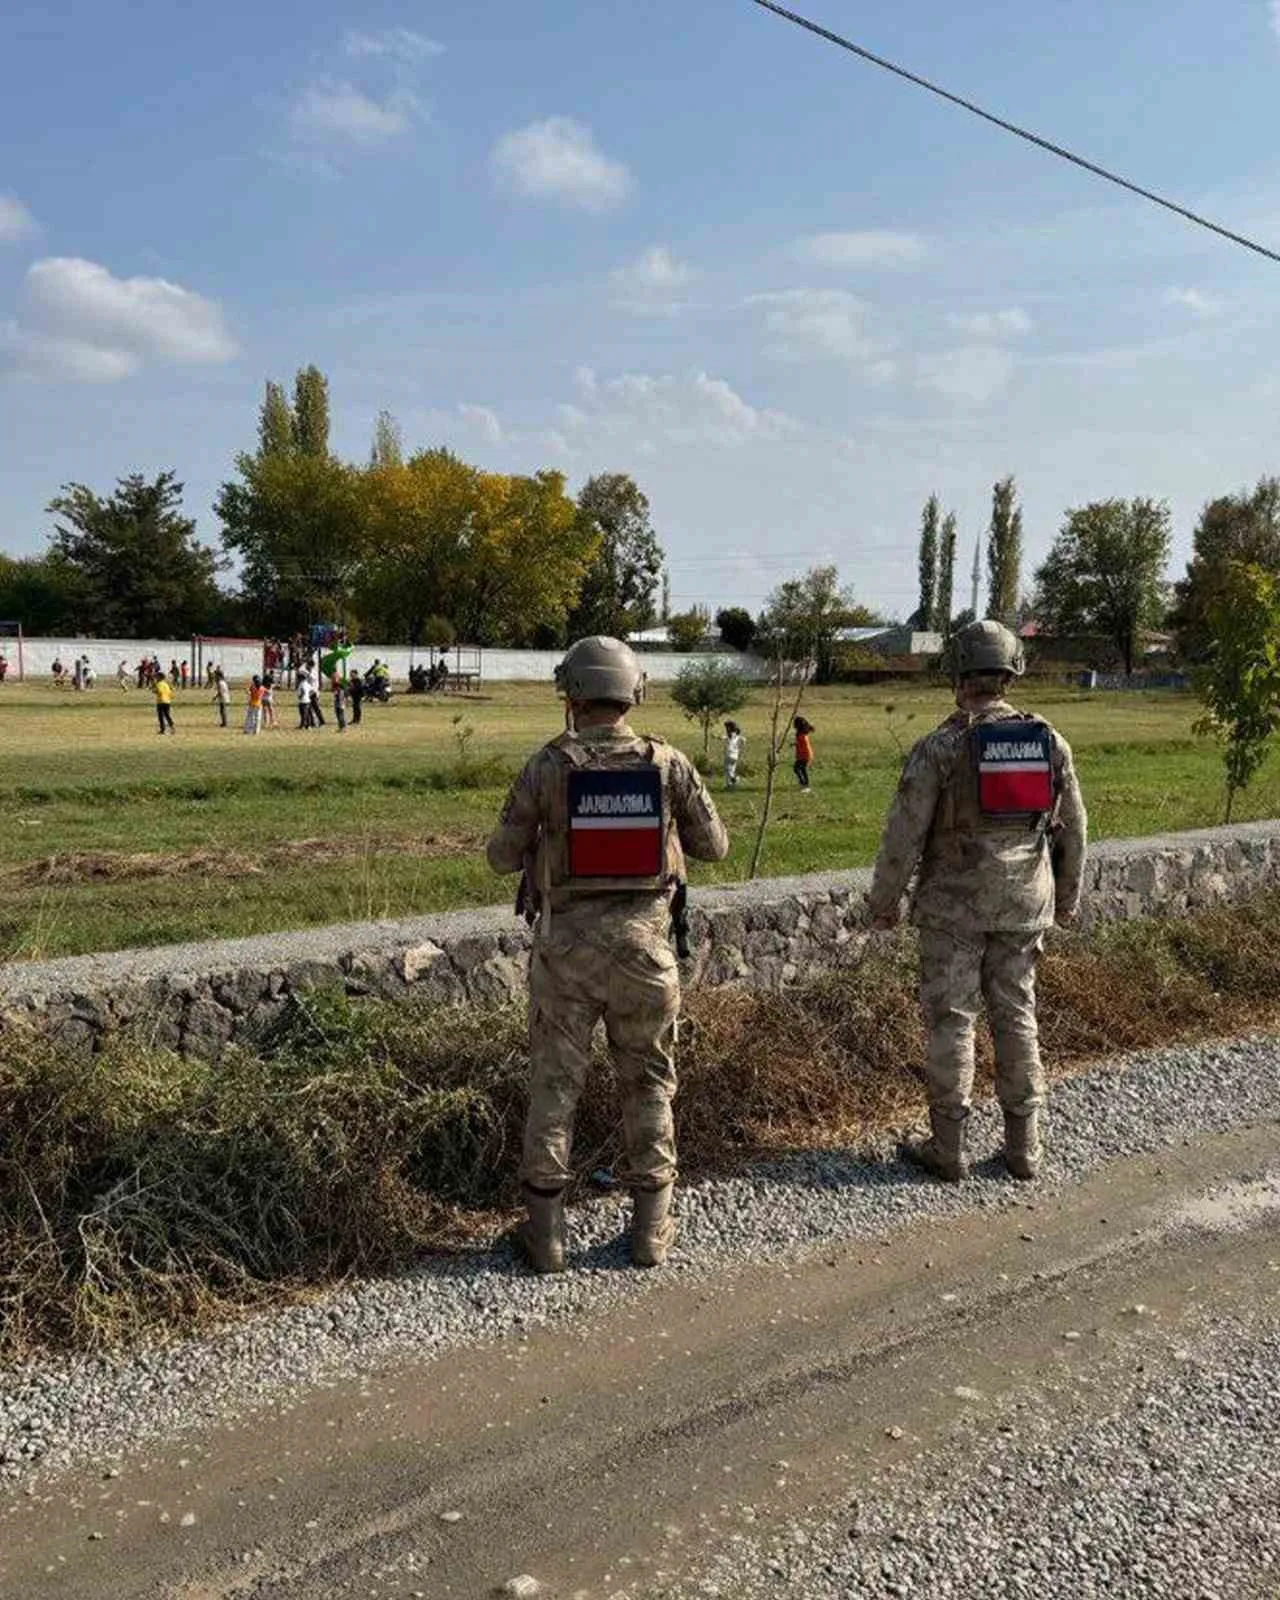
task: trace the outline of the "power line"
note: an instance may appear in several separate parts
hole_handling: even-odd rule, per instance
[[[753,0],[756,4],[807,31],[893,74],[1050,153],[1279,264],[1280,254],[1247,237],[1232,231],[1174,202],[986,110],[974,103],[854,43],[848,39],[770,0]]]

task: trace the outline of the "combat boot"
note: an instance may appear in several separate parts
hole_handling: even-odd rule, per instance
[[[563,1271],[565,1267],[565,1224],[563,1191],[544,1191],[525,1186],[524,1191],[528,1219],[517,1226],[517,1237],[535,1271],[539,1273],[551,1273]]]
[[[965,1152],[967,1114],[959,1118],[953,1118],[940,1111],[930,1110],[931,1134],[929,1138],[908,1141],[901,1147],[904,1158],[945,1182],[959,1182],[967,1178],[969,1170]]]
[[[636,1265],[647,1267],[662,1265],[675,1238],[677,1225],[670,1213],[673,1185],[669,1184],[662,1188],[635,1191],[630,1236],[631,1258]]]
[[[1021,1116],[1005,1112],[1004,1117],[1005,1143],[1003,1154],[1006,1167],[1011,1176],[1022,1181],[1034,1180],[1039,1176],[1042,1164],[1043,1148],[1040,1138],[1038,1112],[1034,1111]]]

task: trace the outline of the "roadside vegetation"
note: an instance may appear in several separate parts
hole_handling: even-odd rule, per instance
[[[368,706],[360,729],[298,733],[283,702],[283,730],[246,740],[236,729],[220,730],[203,690],[176,696],[177,739],[158,740],[150,697],[105,686],[85,696],[9,682],[0,696],[0,960],[30,959],[498,903],[509,889],[489,873],[481,849],[510,781],[537,742],[560,731],[560,710],[550,686],[497,684],[486,696],[398,697],[390,707]],[[791,779],[785,750],[760,870],[771,875],[847,867],[870,862],[906,748],[950,706],[945,688],[897,684],[878,688],[832,687],[806,690],[805,711],[816,726],[812,794],[801,797]],[[1221,819],[1222,763],[1213,742],[1193,736],[1196,701],[1176,693],[1093,694],[1032,683],[1017,698],[1052,717],[1075,747],[1095,836],[1124,836],[1215,824]],[[738,789],[723,793],[716,741],[711,742],[711,785],[734,838],[731,856],[716,867],[695,866],[694,884],[745,877],[764,799],[771,696],[759,687],[736,715],[747,739]],[[665,690],[655,688],[633,722],[696,753],[700,737]],[[1280,815],[1280,769],[1270,760],[1235,803],[1239,819]]]
[[[513,1205],[526,1073],[524,1013],[517,1005],[478,1018],[468,1009],[363,1003],[319,993],[300,1002],[255,1050],[230,1049],[215,1066],[151,1047],[141,1035],[119,1036],[90,1061],[11,1033],[0,1041],[0,1357],[16,1360],[38,1348],[99,1349],[148,1333],[180,1335],[252,1309],[311,1295],[350,1276],[399,1271],[427,1252],[477,1249],[505,1225]],[[777,995],[722,988],[691,995],[678,1105],[682,1172],[687,1182],[816,1145],[883,1149],[888,1134],[920,1115],[922,1042],[911,944],[880,941],[860,961]],[[1139,921],[1054,939],[1040,969],[1042,1034],[1051,1071],[1059,1076],[1119,1050],[1273,1025],[1280,1016],[1280,894],[1183,921]],[[602,1060],[581,1105],[574,1162],[583,1174],[609,1167],[619,1154],[617,1112],[609,1070]],[[982,1076],[989,1084],[989,1048],[982,1042]]]

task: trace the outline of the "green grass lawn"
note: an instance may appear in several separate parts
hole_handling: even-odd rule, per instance
[[[281,698],[282,731],[245,739],[237,724],[223,731],[203,690],[175,694],[176,738],[158,737],[151,696],[107,685],[87,695],[9,682],[0,692],[0,958],[23,959],[431,911],[500,901],[515,887],[490,875],[481,850],[508,783],[529,751],[562,727],[560,707],[548,685],[495,685],[482,697],[398,697],[390,707],[368,706],[360,729],[299,732],[290,697]],[[815,727],[814,793],[804,797],[784,768],[762,870],[780,875],[870,862],[905,748],[947,712],[946,691],[893,687],[816,689],[805,703]],[[1209,825],[1222,817],[1222,771],[1217,748],[1191,735],[1194,701],[1178,694],[1108,695],[1044,688],[1020,698],[1055,721],[1075,748],[1096,837]],[[768,696],[760,690],[739,718],[747,737],[745,776],[732,795],[711,781],[734,839],[727,862],[694,869],[694,882],[743,876],[762,799]],[[634,722],[696,754],[701,736],[659,689]],[[1280,777],[1272,763],[1236,807],[1240,819],[1278,814]]]

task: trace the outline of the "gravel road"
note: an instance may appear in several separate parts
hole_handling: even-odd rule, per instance
[[[0,1374],[0,1478],[22,1483],[78,1465],[101,1466],[119,1451],[191,1426],[242,1416],[254,1406],[407,1354],[427,1356],[621,1306],[672,1282],[699,1283],[735,1263],[785,1260],[838,1240],[876,1238],[922,1218],[1024,1205],[1028,1191],[1008,1181],[994,1162],[981,1163],[971,1181],[954,1189],[930,1184],[896,1162],[834,1152],[804,1155],[736,1178],[688,1187],[680,1197],[681,1238],[677,1255],[665,1270],[641,1275],[627,1267],[618,1234],[624,1220],[622,1201],[608,1198],[577,1208],[573,1230],[574,1269],[555,1280],[537,1280],[517,1265],[506,1242],[466,1260],[429,1261],[413,1275],[359,1284],[306,1307],[254,1319],[216,1336],[111,1358],[41,1361]],[[1057,1088],[1053,1098],[1050,1157],[1041,1193],[1050,1192],[1117,1156],[1177,1146],[1191,1136],[1280,1121],[1280,1040],[1261,1037],[1232,1042],[1181,1046],[1106,1064]],[[988,1106],[973,1119],[975,1149],[997,1147],[997,1116]]]
[[[739,1534],[696,1577],[615,1592],[611,1600],[688,1600],[763,1594],[817,1600],[919,1596],[935,1600],[1016,1600],[1048,1595],[1146,1600],[1273,1600],[1280,1591],[1280,1330],[1223,1323],[1177,1354],[1182,1369],[1176,1383],[1134,1381],[1107,1414],[1075,1423],[1050,1411],[1019,1417],[984,1439],[977,1424],[959,1431],[949,1449],[812,1520],[798,1522],[766,1541]]]

